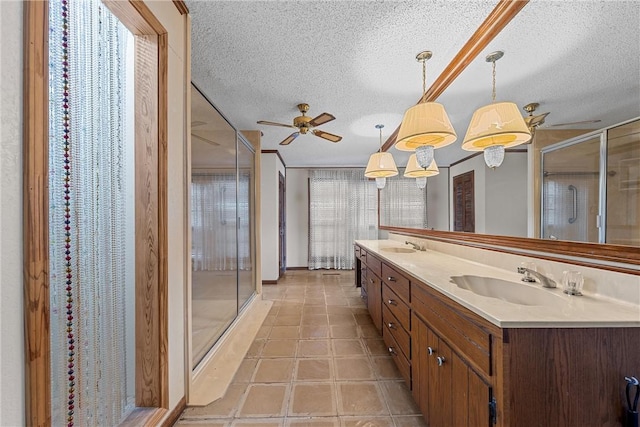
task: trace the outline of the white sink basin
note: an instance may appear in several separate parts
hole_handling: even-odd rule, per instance
[[[464,275],[462,276],[451,276],[451,281],[461,288],[482,296],[499,299],[514,304],[532,306],[541,306],[557,304],[563,302],[562,297],[553,293],[549,290],[535,287],[516,282],[513,282],[494,278],[470,275]]]
[[[416,250],[411,248],[397,247],[384,247],[386,248],[381,248],[381,251],[385,252],[396,253],[411,253],[416,252]]]

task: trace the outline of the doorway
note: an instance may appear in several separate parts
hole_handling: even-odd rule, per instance
[[[278,278],[282,277],[286,271],[286,193],[285,178],[282,173],[279,173],[279,210],[278,214],[279,240],[279,274]]]
[[[469,172],[455,176],[453,180],[454,219],[454,231],[475,232],[475,212],[474,189],[474,170]]]

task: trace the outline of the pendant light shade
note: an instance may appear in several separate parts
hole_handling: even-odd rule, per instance
[[[416,155],[414,154],[409,157],[409,159],[403,175],[405,177],[411,178],[426,177],[434,176],[439,174],[439,169],[434,159],[428,168],[424,168],[420,167],[416,159]]]
[[[486,61],[493,64],[493,80],[492,103],[480,108],[474,112],[462,145],[463,149],[469,151],[484,151],[485,164],[493,169],[501,165],[504,158],[505,148],[516,146],[528,142],[531,138],[531,133],[516,104],[511,102],[495,102],[496,95],[495,84],[495,62],[503,56],[503,51],[496,51],[486,56]]]
[[[433,152],[435,148],[441,148],[454,142],[457,138],[455,131],[442,104],[434,102],[422,102],[411,107],[405,112],[399,131],[395,148],[402,151],[415,151],[418,155],[418,164],[425,169],[430,165],[434,157]],[[426,62],[433,55],[429,50],[417,54],[416,59],[423,64],[423,95],[426,91]]]
[[[380,131],[380,151],[377,152],[371,155],[364,173],[365,177],[370,178],[375,178],[377,188],[381,189],[385,187],[387,177],[398,175],[398,171],[395,162],[391,153],[381,151],[382,141],[382,128],[385,126],[380,124],[375,126]]]

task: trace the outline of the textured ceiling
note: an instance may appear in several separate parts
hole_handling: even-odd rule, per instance
[[[431,84],[495,6],[496,1],[414,1],[187,1],[192,18],[192,80],[238,129],[258,129],[263,132],[262,149],[279,149],[288,167],[317,166],[364,166],[379,142],[376,124],[385,124],[384,135],[390,135],[399,124],[404,111],[420,98],[422,89],[421,67],[414,56],[424,49],[435,53],[427,65],[427,86]],[[530,2],[443,94],[437,101],[444,104],[458,134],[458,142],[435,152],[438,164],[445,166],[469,154],[459,148],[474,109],[491,101],[491,66],[483,59],[489,51],[504,50],[506,55],[497,63],[497,99],[513,101],[522,106],[530,102],[541,103],[537,113],[550,112],[545,125],[593,119],[603,120],[589,128],[602,127],[640,115],[640,2],[534,1]],[[257,125],[259,119],[289,124],[298,113],[295,105],[301,102],[309,103],[311,117],[326,111],[336,116],[336,120],[321,126],[322,130],[344,136],[337,145],[312,135],[301,135],[289,147],[277,145],[294,129]],[[403,166],[408,155],[391,149],[398,164]]]

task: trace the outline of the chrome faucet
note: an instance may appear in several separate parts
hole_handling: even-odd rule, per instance
[[[554,280],[534,270],[528,268],[522,267],[518,267],[517,272],[521,274],[528,274],[538,279],[544,288],[556,288],[557,284]]]
[[[405,244],[410,245],[416,250],[420,251],[424,251],[426,249],[421,248],[420,246],[415,243],[409,241],[405,241]]]

